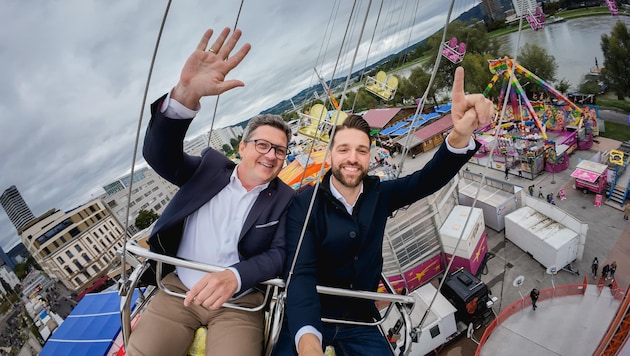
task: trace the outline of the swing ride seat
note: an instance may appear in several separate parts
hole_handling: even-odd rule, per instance
[[[528,22],[533,30],[536,31],[540,30],[544,27],[545,19],[545,15],[540,6],[537,6],[534,12],[528,9],[528,13],[525,17]]]
[[[160,289],[167,294],[185,299],[185,294],[171,291],[161,282],[162,264],[176,265],[209,273],[223,271],[223,268],[154,253],[145,248],[140,246],[135,241],[131,241],[126,244],[127,255],[130,261],[138,262],[129,264],[136,266],[132,271],[126,284],[119,287],[119,294],[121,298],[120,308],[123,340],[127,343],[132,332],[132,320],[137,320],[150,301],[151,297]],[[387,303],[386,311],[381,311],[381,318],[373,322],[322,318],[322,322],[353,325],[380,326],[390,316],[391,310],[395,307],[400,314],[399,318],[400,322],[408,332],[406,336],[398,346],[408,353],[411,349],[413,327],[410,314],[415,304],[415,300],[413,296],[395,294],[394,289],[383,275],[382,280],[386,293],[377,292],[359,291],[331,287],[317,286],[317,293],[322,294],[366,299],[379,303]],[[269,356],[279,335],[284,313],[284,302],[286,298],[285,282],[281,279],[275,278],[262,283],[265,288],[265,296],[263,302],[259,305],[251,308],[238,306],[231,303],[225,303],[223,307],[253,312],[263,310],[265,314],[264,338],[265,342],[263,355]],[[156,275],[157,287],[149,287],[149,292],[141,296],[139,305],[132,309],[131,303],[134,290],[138,287],[141,277],[149,268],[149,259],[156,262]],[[196,333],[188,355],[203,355],[206,333],[205,328],[200,328]],[[125,355],[122,346],[116,356]]]
[[[329,139],[328,135],[328,131],[325,127],[328,122],[328,126],[330,126],[328,119],[328,113],[324,105],[320,104],[314,104],[309,111],[309,114],[303,114],[310,120],[310,124],[299,128],[298,132],[303,135],[320,140],[327,143]]]
[[[384,100],[391,100],[394,96],[398,86],[398,78],[393,75],[388,76],[384,71],[379,71],[375,78],[368,76],[366,80],[365,89],[369,92],[379,97]]]
[[[442,55],[450,61],[455,64],[457,64],[463,61],[464,56],[466,52],[466,44],[463,42],[459,43],[457,39],[454,37],[448,41],[444,43],[442,51]]]
[[[605,2],[607,5],[612,15],[618,15],[618,9],[615,0],[605,0]]]

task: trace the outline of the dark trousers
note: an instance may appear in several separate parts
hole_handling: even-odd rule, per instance
[[[333,345],[335,350],[336,356],[362,356],[366,355],[371,356],[392,355],[391,349],[388,343],[377,327],[328,324],[324,324],[323,333],[323,345]],[[295,341],[288,331],[286,320],[282,328],[279,338],[272,353],[273,356],[282,356],[297,355],[295,348]]]

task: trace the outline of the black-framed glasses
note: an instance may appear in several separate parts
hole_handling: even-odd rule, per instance
[[[274,149],[276,158],[281,159],[285,159],[287,152],[287,147],[275,145],[268,141],[263,139],[253,139],[251,140],[245,140],[246,143],[253,142],[255,148],[258,153],[262,154],[266,154],[272,149]]]

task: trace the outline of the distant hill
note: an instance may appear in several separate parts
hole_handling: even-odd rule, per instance
[[[300,105],[305,102],[314,98],[316,94],[321,97],[325,94],[321,84],[318,83],[310,87],[301,91],[290,99],[286,99],[271,107],[259,113],[262,114],[281,114],[285,112],[293,110],[291,99],[296,105]],[[425,43],[426,39],[424,39],[396,53],[392,54],[365,68],[365,74],[370,75],[372,70],[377,67],[404,54],[414,51],[419,46]],[[461,15],[456,19],[466,23],[475,22],[483,17],[481,7],[479,4]],[[334,90],[336,87],[344,85],[346,78],[345,76],[333,80],[333,82],[327,84]],[[358,80],[364,69],[360,69],[352,73],[350,81],[354,82]],[[508,4],[512,0],[499,0],[504,10]],[[441,32],[441,29],[436,32]]]

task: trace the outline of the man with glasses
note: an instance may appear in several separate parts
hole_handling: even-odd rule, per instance
[[[184,300],[160,291],[151,301],[132,333],[127,351],[129,355],[184,355],[191,344],[196,330],[201,326],[208,326],[206,349],[217,355],[260,355],[263,347],[263,311],[251,312],[221,306],[226,302],[245,307],[253,307],[263,303],[263,294],[255,288],[261,282],[281,274],[285,256],[285,210],[294,195],[294,191],[277,178],[286,157],[291,130],[281,117],[274,115],[259,115],[249,121],[239,145],[241,162],[237,165],[215,150],[207,148],[200,157],[189,156],[182,151],[185,133],[199,109],[199,99],[204,96],[217,95],[244,84],[237,80],[226,80],[225,76],[243,60],[250,48],[249,43],[230,56],[241,34],[238,29],[228,38],[230,30],[225,28],[211,47],[206,49],[213,30],[208,30],[182,69],[179,83],[171,91],[152,105],[152,117],[147,130],[143,152],[147,161],[161,176],[180,187],[151,232],[149,243],[152,251],[167,255],[227,268],[223,272],[208,273],[181,267],[171,268],[163,281],[170,290],[187,294]]]

